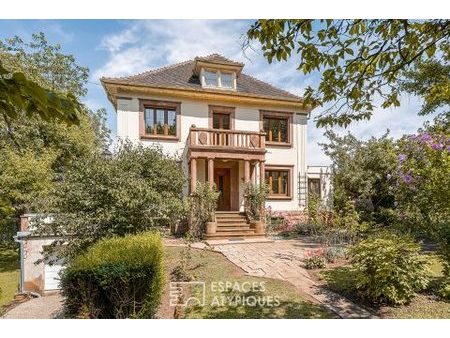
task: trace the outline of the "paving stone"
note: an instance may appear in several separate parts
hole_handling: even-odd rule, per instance
[[[288,281],[300,290],[312,297],[317,301],[336,313],[342,318],[376,318],[368,312],[347,299],[328,290],[324,289],[313,280],[302,264],[305,251],[314,246],[319,246],[314,243],[310,243],[300,240],[279,240],[267,243],[228,245],[216,246],[216,249],[221,252],[232,262],[243,269],[248,275],[278,279]]]

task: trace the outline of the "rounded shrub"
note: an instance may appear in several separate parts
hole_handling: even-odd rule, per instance
[[[101,318],[153,318],[159,306],[164,281],[163,262],[163,247],[160,235],[156,233],[143,233],[136,235],[129,235],[122,237],[115,237],[103,240],[88,248],[86,252],[71,260],[61,277],[62,292],[65,299],[65,307],[68,317]]]
[[[361,296],[373,302],[380,302],[394,305],[398,305],[406,303],[415,295],[415,292],[422,290],[426,287],[429,281],[428,277],[429,273],[427,260],[420,252],[420,245],[414,242],[411,237],[403,235],[387,234],[381,234],[364,240],[350,248],[349,253],[352,264],[352,269],[355,279],[355,287]]]

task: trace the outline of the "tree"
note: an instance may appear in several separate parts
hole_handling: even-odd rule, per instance
[[[415,68],[409,71],[405,72],[405,78],[401,83],[401,88],[407,92],[424,98],[424,102],[421,110],[419,113],[423,115],[436,111],[438,108],[450,105],[450,65],[447,60],[444,62],[434,59],[418,63]]]
[[[5,102],[9,104],[8,95],[0,89],[0,216],[2,231],[8,232],[15,227],[15,217],[25,212],[37,212],[44,209],[56,181],[60,180],[64,173],[74,162],[95,152],[103,152],[109,144],[109,132],[105,123],[105,110],[93,112],[79,102],[82,95],[86,94],[87,69],[78,66],[73,56],[62,53],[60,47],[50,45],[42,34],[33,34],[33,43],[27,44],[17,37],[0,43],[0,54],[3,67],[8,70],[8,74],[0,75],[0,86],[6,85],[13,90],[9,93],[17,97],[18,104],[14,103],[13,116],[1,108],[5,106]],[[70,97],[79,109],[76,115],[65,115],[68,111],[61,112],[60,118],[55,118],[54,111],[48,108],[48,104],[60,107],[61,101],[51,101],[55,98]],[[77,123],[68,123],[67,117],[76,117]],[[32,87],[32,92],[27,94],[27,86]],[[25,86],[10,81],[16,79]],[[46,99],[39,100],[42,93]],[[44,115],[38,113],[41,108]],[[19,102],[24,99],[24,106]],[[3,100],[6,94],[7,100]]]
[[[439,252],[444,262],[446,275],[450,282],[450,175],[450,114],[446,113],[438,116],[433,124],[427,124],[414,135],[405,135],[399,142],[398,168],[397,181],[394,187],[396,200],[401,217],[405,227],[419,229],[437,242],[440,247]]]
[[[73,94],[64,95],[54,91],[42,87],[36,83],[30,80],[22,73],[18,72],[12,73],[5,69],[0,61],[0,113],[4,119],[10,118],[15,119],[22,112],[29,117],[36,113],[43,120],[59,119],[69,123],[79,124],[78,114],[80,113],[81,106]]]
[[[312,106],[324,106],[324,109],[317,119],[318,126],[335,125],[346,126],[354,120],[370,119],[375,107],[374,99],[381,98],[381,107],[386,108],[400,105],[399,96],[401,92],[400,80],[404,77],[404,72],[409,70],[419,62],[431,60],[434,56],[441,58],[443,65],[448,65],[450,47],[448,39],[450,35],[450,20],[302,20],[257,20],[248,31],[246,45],[255,40],[259,41],[265,56],[270,64],[273,60],[286,61],[294,52],[299,58],[298,70],[306,74],[319,70],[322,76],[318,88],[307,87],[304,97],[305,104]],[[433,96],[424,95],[425,105],[434,106],[428,102]]]
[[[185,182],[184,175],[177,159],[165,156],[160,148],[146,148],[142,146],[133,146],[129,143],[122,144],[113,158],[97,153],[79,160],[65,173],[63,180],[57,182],[52,195],[52,203],[49,209],[55,220],[49,224],[42,223],[39,228],[40,233],[64,238],[61,242],[55,242],[56,248],[62,244],[63,254],[71,257],[101,239],[113,236],[123,236],[130,233],[135,234],[157,226],[166,226],[181,218],[185,211],[185,207],[182,197],[182,188]]]
[[[345,136],[341,137],[329,129],[325,134],[329,139],[329,143],[321,145],[326,155],[330,157],[332,161],[333,177],[334,205],[338,210],[344,209],[348,200],[355,201],[357,210],[363,213],[366,220],[374,220],[381,223],[386,223],[384,212],[388,209],[394,208],[394,196],[391,190],[391,186],[395,181],[394,175],[397,167],[397,154],[394,141],[387,133],[379,138],[373,137],[366,141],[361,141],[349,133]]]

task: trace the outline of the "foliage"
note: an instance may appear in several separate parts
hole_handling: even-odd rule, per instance
[[[299,59],[298,69],[305,74],[315,71],[321,72],[321,81],[316,89],[308,87],[304,93],[305,103],[314,106],[325,106],[325,110],[318,116],[317,122],[319,126],[336,124],[342,126],[346,126],[353,121],[370,118],[375,108],[374,99],[382,98],[381,108],[386,108],[400,105],[399,97],[401,90],[399,83],[403,76],[403,72],[411,69],[417,62],[429,60],[438,55],[444,55],[443,62],[447,62],[450,51],[448,40],[450,33],[450,20],[331,20],[286,19],[256,20],[247,33],[248,43],[253,40],[259,41],[265,56],[270,64],[273,60],[285,61],[295,53]],[[433,95],[426,95],[425,100],[434,99]]]
[[[437,110],[438,108],[450,105],[450,64],[448,63],[450,55],[444,55],[443,58],[446,58],[443,62],[436,59],[431,59],[427,61],[417,63],[415,68],[405,73],[405,78],[401,84],[401,88],[407,92],[425,98],[420,113],[423,115],[431,113]]]
[[[73,94],[77,98],[83,96],[87,93],[86,83],[89,77],[89,69],[76,64],[74,55],[62,53],[60,44],[50,45],[44,33],[41,32],[32,34],[31,42],[25,42],[18,36],[0,41],[0,53],[3,64],[6,68],[13,72],[23,72],[27,78],[50,90]]]
[[[373,137],[366,141],[359,140],[351,134],[341,137],[330,130],[325,134],[329,139],[329,144],[322,144],[325,154],[330,157],[333,162],[332,166],[333,204],[337,210],[343,209],[349,199],[355,201],[355,206],[360,213],[363,221],[374,221],[381,224],[386,222],[385,210],[394,208],[394,196],[391,188],[395,181],[394,173],[397,167],[397,156],[394,141],[388,137],[388,133],[379,138]]]
[[[325,250],[322,248],[318,248],[320,249],[316,249],[305,252],[304,265],[306,269],[320,269],[325,267],[326,265],[326,260],[324,256]]]
[[[78,124],[69,125],[58,119],[45,120],[35,114],[28,115],[26,109],[17,109],[15,119],[0,111],[0,192],[0,218],[4,227],[8,232],[16,230],[17,222],[14,218],[25,212],[38,212],[44,210],[44,205],[48,205],[48,192],[55,187],[55,183],[73,162],[90,155],[94,152],[102,152],[109,146],[109,131],[105,125],[105,110],[100,110],[94,113],[81,104],[77,116]],[[86,92],[87,69],[77,65],[73,56],[62,53],[59,46],[53,46],[47,42],[43,34],[33,35],[33,42],[28,44],[16,37],[5,41],[0,41],[0,54],[3,66],[12,73],[20,73],[38,86],[49,92],[56,92],[60,95],[72,95],[77,99]],[[45,101],[36,100],[36,104],[44,105]]]
[[[120,238],[116,237],[100,241],[91,247],[84,253],[74,258],[62,274],[61,283],[63,296],[65,297],[65,306],[68,316],[73,317],[104,318],[153,318],[159,305],[164,282],[163,259],[164,250],[160,236],[156,233],[143,233],[136,235],[130,235]]]
[[[360,234],[367,230],[366,223],[360,222],[360,218],[358,212],[356,211],[354,202],[348,200],[344,205],[343,209],[333,214],[333,218],[332,223],[335,228],[340,229],[346,230],[348,234],[350,241],[355,241],[359,234]]]
[[[450,301],[450,282],[448,281],[441,285],[439,290],[438,291],[438,295],[443,299],[447,301]]]
[[[346,251],[344,247],[340,246],[331,246],[326,248],[323,255],[327,262],[332,263],[336,262],[338,259],[342,259],[346,257]]]
[[[449,203],[450,197],[450,126],[449,113],[437,117],[434,124],[428,124],[415,135],[404,136],[399,142],[398,168],[397,181],[394,187],[398,206],[401,218],[406,225],[415,224],[438,243],[440,247],[439,252],[444,264],[446,276],[450,276],[450,207]]]
[[[205,226],[206,222],[210,222],[214,221],[214,213],[217,208],[217,202],[220,194],[215,186],[211,186],[209,182],[196,182],[196,189],[193,193],[190,199],[191,226],[189,231],[194,238],[201,238],[205,231]]]
[[[2,213],[7,214],[14,211],[14,206],[20,206],[26,209],[31,209],[31,206],[36,206],[42,203],[50,194],[53,187],[53,170],[52,166],[57,156],[56,150],[52,149],[43,153],[38,155],[29,149],[24,150],[20,155],[10,147],[5,147],[0,153],[0,163],[4,164],[0,169],[0,190],[3,197],[6,197],[1,205]]]
[[[428,266],[426,258],[420,254],[420,246],[413,241],[410,237],[386,233],[364,240],[350,248],[349,253],[351,258],[352,268],[355,278],[354,288],[359,292],[362,297],[367,299],[372,302],[384,302],[395,305],[400,304],[404,304],[411,300],[417,291],[423,290],[428,285]]]
[[[320,210],[321,212],[321,200],[320,198],[317,194],[311,193],[308,196],[307,212],[308,216],[308,223],[312,224],[312,225],[316,226],[321,223]]]
[[[267,184],[254,184],[250,182],[246,184],[244,190],[245,190],[244,194],[246,207],[246,211],[249,218],[252,220],[258,221],[263,220],[264,216],[265,207],[265,203],[267,196],[269,190]]]
[[[20,112],[24,112],[27,117],[37,114],[41,118],[45,120],[55,119],[59,119],[69,123],[79,123],[78,115],[80,111],[81,106],[74,95],[70,93],[64,94],[47,89],[28,79],[23,73],[17,72],[12,73],[5,68],[0,61],[0,114],[9,118],[15,119],[19,117]]]
[[[156,226],[167,226],[184,215],[185,209],[182,198],[182,188],[185,181],[183,173],[177,159],[165,156],[160,148],[134,146],[130,143],[125,143],[120,145],[114,157],[108,157],[101,154],[94,154],[88,158],[83,158],[76,162],[64,175],[64,179],[58,182],[52,198],[51,210],[54,215],[54,222],[47,224],[42,221],[38,230],[42,233],[65,237],[64,241],[66,245],[62,246],[63,253],[70,256],[81,251],[101,239],[115,235],[122,236],[147,230]],[[63,245],[57,241],[55,245]]]

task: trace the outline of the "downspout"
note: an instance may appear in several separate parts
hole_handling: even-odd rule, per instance
[[[24,242],[23,237],[24,237],[30,234],[30,232],[17,232],[17,233],[13,238],[15,242],[19,243],[20,251],[20,276],[19,289],[19,293],[24,293],[24,246]]]
[[[23,252],[24,254],[23,245],[23,240],[21,239],[19,239],[18,234],[14,236],[13,237],[15,242],[19,243],[20,257],[20,276],[19,289],[19,293],[23,293],[24,291],[24,261]]]

